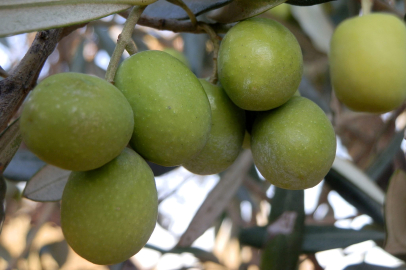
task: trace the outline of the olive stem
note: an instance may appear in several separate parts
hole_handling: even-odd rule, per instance
[[[136,24],[140,17],[146,6],[134,6],[129,15],[124,25],[122,32],[118,37],[117,44],[110,60],[105,77],[106,80],[114,85],[114,78],[122,55],[126,47],[131,39],[132,33]]]
[[[0,76],[4,78],[7,78],[9,75],[0,65]]]
[[[138,49],[135,43],[132,39],[130,39],[127,44],[125,48],[127,52],[131,55],[133,55],[137,53],[138,51]]]
[[[367,14],[371,13],[372,8],[373,4],[373,0],[361,0],[362,15],[364,16],[365,15],[369,15]]]
[[[212,27],[207,24],[203,23],[199,23],[199,27],[203,28],[204,30],[209,36],[212,42],[214,47],[213,54],[213,67],[212,74],[209,79],[209,83],[216,84],[218,80],[218,58],[220,43],[220,38],[213,29]]]
[[[167,1],[180,7],[186,12],[191,21],[191,22],[195,27],[197,24],[197,20],[195,15],[191,10],[183,1],[184,0],[167,0]]]

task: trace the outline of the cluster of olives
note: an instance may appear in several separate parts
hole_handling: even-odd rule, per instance
[[[303,67],[301,50],[294,36],[283,25],[268,19],[253,18],[239,23],[226,34],[219,51],[219,74],[221,87],[199,79],[180,61],[164,52],[156,51],[144,51],[127,58],[120,66],[116,73],[114,86],[99,78],[75,73],[64,73],[51,76],[44,80],[33,90],[23,109],[20,125],[24,143],[39,157],[50,164],[72,171],[62,196],[61,215],[61,226],[67,242],[79,255],[96,264],[114,264],[127,259],[139,251],[145,244],[153,231],[157,216],[157,193],[153,174],[144,159],[163,166],[173,166],[182,165],[193,173],[207,175],[221,172],[231,165],[240,153],[246,131],[245,119],[246,111],[252,111],[255,117],[251,133],[251,147],[255,164],[266,179],[276,186],[289,189],[306,189],[319,183],[329,170],[335,157],[336,142],[333,127],[321,109],[308,99],[294,95],[300,83]]]

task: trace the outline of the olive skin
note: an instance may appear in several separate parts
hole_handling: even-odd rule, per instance
[[[127,58],[118,68],[115,79],[115,84],[122,92],[129,102],[134,112],[134,129],[130,144],[136,152],[149,161],[164,166],[177,166],[194,156],[202,150],[208,139],[211,126],[211,111],[209,101],[201,84],[194,74],[180,61],[167,53],[159,51],[144,51]]]
[[[269,19],[263,18],[253,18],[241,22],[228,31],[220,46],[218,64],[220,82],[231,99],[236,105],[245,110],[256,111],[266,111],[277,107],[283,104],[293,96],[300,83],[303,70],[303,62],[301,49],[295,37],[289,30],[279,23]]]
[[[76,73],[61,73],[51,76],[39,83],[29,96],[23,107],[20,123],[20,128],[23,140],[29,149],[41,159],[50,164],[67,170],[82,171],[90,170],[100,167],[119,155],[126,146],[131,138],[134,122],[132,109],[124,96],[117,88],[100,78],[88,75]]]
[[[127,148],[116,158],[99,169],[83,172],[72,172],[63,193],[61,205],[61,227],[66,240],[76,253],[92,263],[103,265],[120,263],[137,253],[147,242],[154,229],[156,223],[158,207],[157,193],[153,173],[147,163],[133,150]]]
[[[240,152],[244,137],[245,131],[245,112],[234,104],[229,98],[222,88],[212,84],[201,78],[201,82],[210,102],[212,115],[212,125],[208,141],[200,153],[184,163],[183,166],[190,171],[196,174],[205,175],[220,173],[229,167],[235,160]]]
[[[280,188],[295,190],[307,189],[316,185],[321,181],[328,172],[335,158],[336,148],[336,139],[334,130],[329,120],[322,110],[313,102],[305,98],[295,96],[283,105],[271,111],[259,113],[254,123],[251,138],[251,148],[255,164],[262,175],[271,183]]]
[[[334,90],[338,99],[352,110],[360,112],[383,113],[393,110],[402,104],[406,97],[406,28],[403,22],[394,15],[379,13],[374,13],[364,16],[347,19],[338,26],[333,35],[331,42],[331,48],[329,56],[331,77]]]

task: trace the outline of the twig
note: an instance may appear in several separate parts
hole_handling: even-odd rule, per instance
[[[19,256],[11,260],[7,268],[7,270],[15,269],[19,260],[27,256],[31,248],[32,243],[37,233],[42,226],[48,221],[54,210],[56,205],[56,203],[46,203],[45,207],[42,212],[37,223],[33,229],[28,237],[27,236],[26,246]]]
[[[213,84],[216,84],[218,80],[218,62],[217,64],[219,50],[220,44],[220,38],[216,33],[211,26],[205,23],[199,23],[199,27],[203,28],[207,34],[208,34],[212,42],[214,47],[213,54],[213,67],[212,74],[210,77],[209,82]]]
[[[110,62],[106,72],[105,78],[109,83],[114,83],[114,79],[115,75],[117,69],[122,55],[127,45],[129,40],[131,40],[132,33],[136,24],[145,8],[145,6],[134,6],[129,15],[127,19],[121,34],[119,35],[116,47],[110,60]]]
[[[9,75],[0,65],[0,76],[4,78],[7,78]]]
[[[190,9],[183,1],[184,0],[166,0],[169,2],[182,8],[187,14],[191,21],[192,25],[197,26],[197,20],[195,15]]]
[[[127,52],[131,55],[133,55],[137,53],[138,51],[138,49],[135,43],[132,39],[130,39],[127,44],[125,49],[126,49]]]
[[[175,32],[185,32],[190,33],[201,34],[206,33],[203,29],[199,28],[194,25],[189,21],[182,21],[174,19],[170,19],[156,18],[145,16],[141,16],[137,24],[140,25],[153,28],[159,30],[167,30]],[[225,33],[235,24],[223,24],[217,23],[215,24],[210,24],[210,25],[216,33]],[[130,12],[124,11],[118,14],[124,18],[128,18]]]
[[[362,15],[367,15],[371,12],[374,0],[361,0],[362,11]]]
[[[83,24],[65,28],[55,29],[38,32],[29,50],[19,64],[9,75],[9,76],[0,82],[0,131],[5,129],[24,99],[31,89],[35,86],[41,70],[47,58],[54,50],[60,40],[78,28],[79,28],[85,25]]]

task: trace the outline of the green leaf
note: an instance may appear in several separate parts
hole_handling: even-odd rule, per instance
[[[337,0],[289,0],[285,3],[287,3],[291,5],[303,6],[307,6],[316,5],[329,2],[335,1]]]
[[[276,188],[275,195],[272,200],[272,207],[270,217],[270,225],[267,230],[269,231],[270,226],[275,222],[285,213],[290,212],[296,213],[296,218],[292,233],[288,234],[279,234],[269,240],[266,244],[262,256],[261,265],[260,269],[278,270],[282,269],[287,270],[296,270],[297,267],[303,239],[305,214],[304,211],[304,190],[287,190],[279,188]]]
[[[369,167],[366,171],[367,175],[369,175],[371,179],[375,180],[375,181],[381,176],[384,171],[392,162],[396,154],[400,151],[401,151],[400,147],[402,142],[404,138],[404,131],[399,131],[401,132],[398,132],[393,136],[391,141],[387,147],[379,155],[373,163]]]
[[[97,19],[125,10],[131,6],[124,4],[118,4],[122,1],[109,1],[117,4],[98,4],[80,3],[72,4],[72,1],[65,1],[23,0],[16,1],[14,0],[3,0],[0,5],[0,37],[10,35],[60,27],[83,23]],[[92,2],[103,2],[101,0]]]
[[[347,201],[355,207],[361,212],[371,216],[375,222],[382,225],[384,224],[383,209],[384,198],[385,196],[382,190],[363,172],[355,166],[352,162],[336,157],[334,162],[332,168],[326,176],[325,181],[328,185],[338,193]]]
[[[286,0],[259,0],[255,1],[249,0],[234,0],[234,1],[220,9],[214,10],[207,15],[212,19],[213,19],[221,23],[230,23],[240,21],[244,19],[250,18],[262,13],[282,3],[286,2]]]
[[[385,219],[386,223],[387,237],[385,246],[385,250],[393,254],[406,254],[406,229],[405,231],[406,223],[406,173],[401,170],[395,171],[390,180],[386,196],[385,211]]]
[[[382,242],[385,238],[385,233],[382,231],[366,229],[358,230],[338,228],[334,226],[305,226],[301,253],[313,253],[338,248],[345,248],[351,245],[370,240]],[[247,245],[259,248],[263,248],[265,244],[265,240],[267,237],[267,231],[266,227],[252,227],[241,231],[239,238],[242,245]]]
[[[160,0],[155,3],[148,6],[144,12],[144,15],[150,17],[170,19],[188,19],[187,13],[180,7],[170,3],[165,0]],[[228,3],[232,2],[232,0],[183,0],[184,2],[191,10],[196,16],[203,13],[223,6]]]
[[[69,178],[70,172],[51,165],[46,165],[29,180],[23,192],[23,196],[34,201],[45,202],[53,201],[57,201],[61,200],[62,196],[63,190]]]
[[[240,155],[224,174],[224,175],[217,184],[210,192],[205,200],[193,218],[185,232],[181,237],[178,243],[178,247],[185,247],[189,246],[208,229],[213,225],[216,219],[224,210],[237,191],[252,164],[252,160],[251,151],[245,150]]]
[[[20,132],[19,123],[19,119],[17,119],[4,130],[0,135],[0,173],[3,173],[17,151],[22,141],[22,137]]]

